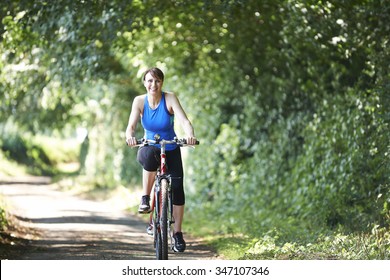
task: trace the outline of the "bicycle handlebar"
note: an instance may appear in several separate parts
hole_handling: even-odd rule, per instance
[[[137,145],[133,145],[136,146],[145,146],[149,144],[160,144],[164,142],[164,144],[176,144],[182,147],[187,145],[188,146],[194,146],[192,145],[187,144],[187,139],[184,138],[180,139],[176,138],[172,140],[163,140],[165,139],[158,140],[154,140],[146,139],[142,138],[137,140]],[[200,143],[197,139],[195,145],[199,145]],[[127,142],[126,143],[127,145]]]

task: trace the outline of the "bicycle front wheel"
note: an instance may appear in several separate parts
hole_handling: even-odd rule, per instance
[[[168,260],[168,182],[166,179],[162,179],[161,182],[161,192],[160,190],[161,198],[160,221],[161,239],[161,243],[162,259],[164,260]]]
[[[153,219],[153,227],[154,245],[155,251],[157,260],[162,260],[162,247],[161,234],[160,227],[159,225],[157,212],[155,212]]]

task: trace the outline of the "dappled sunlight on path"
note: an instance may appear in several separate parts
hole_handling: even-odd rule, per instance
[[[75,260],[90,259],[155,259],[152,237],[146,235],[146,223],[140,217],[131,215],[120,209],[114,207],[106,201],[98,202],[80,198],[66,192],[60,191],[45,178],[32,177],[10,182],[1,182],[0,187],[0,193],[3,197],[8,209],[22,227],[30,229],[35,233],[32,239],[31,235],[29,244],[16,259],[71,259]],[[170,254],[168,259],[213,259],[217,258],[213,252],[198,240],[192,239],[186,236],[188,246],[186,252],[181,254]]]

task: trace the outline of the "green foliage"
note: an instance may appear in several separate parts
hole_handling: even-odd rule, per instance
[[[245,253],[240,259],[291,259],[299,260],[324,259],[355,260],[390,259],[389,248],[390,250],[390,232],[384,228],[380,228],[376,225],[369,234],[352,234],[348,235],[338,234],[330,236],[321,236],[312,243],[301,244],[294,242],[280,242],[279,237],[273,234],[264,236],[263,238],[253,242],[254,244]]]
[[[0,208],[0,231],[5,231],[3,230],[7,227],[8,223],[8,222],[6,218],[6,214],[5,210],[1,207]]]
[[[2,153],[1,161],[10,160],[27,167],[27,172],[36,175],[54,176],[61,172],[61,165],[75,163],[78,161],[79,145],[74,139],[65,140],[47,136],[35,136],[29,133],[19,134],[16,126],[8,125],[2,127],[2,135],[0,140]],[[18,166],[9,165],[13,169],[18,169]],[[17,172],[14,176],[18,176]]]
[[[390,183],[390,121],[389,28],[390,8],[384,0],[334,1],[276,1],[272,0],[208,1],[104,1],[66,1],[12,1],[0,8],[2,30],[0,68],[0,117],[4,120],[11,116],[23,131],[60,131],[65,127],[82,127],[88,129],[89,145],[86,173],[101,187],[136,184],[140,182],[140,168],[135,159],[135,151],[124,146],[124,133],[133,97],[144,92],[139,75],[146,68],[155,64],[166,72],[165,89],[176,92],[194,125],[202,144],[188,158],[187,170],[188,210],[197,213],[196,219],[210,219],[221,234],[243,233],[255,239],[277,228],[292,249],[279,249],[296,252],[295,240],[317,240],[323,231],[336,230],[342,236],[350,232],[364,232],[376,225],[385,228],[389,225]],[[23,147],[33,145],[14,139],[14,145],[20,145],[19,153],[25,153]],[[31,157],[44,162],[37,149]],[[138,136],[143,136],[139,126]],[[216,215],[221,222],[215,223]]]
[[[201,207],[208,205],[207,212],[218,214],[224,222],[223,227],[225,232],[236,231],[256,236],[275,228],[295,230],[294,239],[304,232],[322,228],[342,228],[346,230],[363,230],[368,226],[376,223],[387,225],[389,194],[389,126],[388,113],[389,97],[389,76],[382,59],[389,62],[388,51],[383,47],[389,44],[382,36],[384,31],[379,27],[388,12],[379,2],[354,4],[319,3],[315,5],[292,1],[277,7],[265,4],[259,10],[260,19],[272,26],[272,31],[266,28],[268,36],[257,44],[249,39],[256,27],[244,28],[245,21],[236,22],[241,27],[240,37],[248,36],[248,41],[240,40],[242,48],[247,50],[256,45],[259,49],[238,54],[240,61],[225,60],[223,69],[235,69],[233,73],[224,72],[224,82],[234,95],[224,92],[218,95],[229,100],[220,104],[210,101],[218,105],[203,133],[214,145],[198,154],[199,158],[191,159],[195,167],[197,189],[194,193],[194,211],[202,212]],[[369,46],[361,46],[362,39],[378,46],[375,50]],[[282,11],[281,19],[276,20],[273,8]],[[374,39],[367,31],[377,27]],[[360,33],[352,26],[366,26]],[[355,11],[353,18],[345,16],[351,10]],[[235,30],[234,21],[228,25],[230,30]],[[237,47],[236,41],[225,48]],[[258,35],[266,31],[258,28]],[[256,7],[248,7],[251,11],[256,11]],[[216,127],[213,120],[219,120]]]
[[[35,144],[18,134],[13,135],[8,135],[2,139],[2,149],[6,156],[18,162],[27,165],[28,169],[31,174],[40,175],[53,175],[57,173],[53,164],[41,146]]]

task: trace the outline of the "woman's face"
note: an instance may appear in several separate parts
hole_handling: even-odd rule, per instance
[[[149,73],[145,75],[144,85],[146,89],[149,94],[161,94],[162,89],[163,81],[157,77],[155,77]]]

